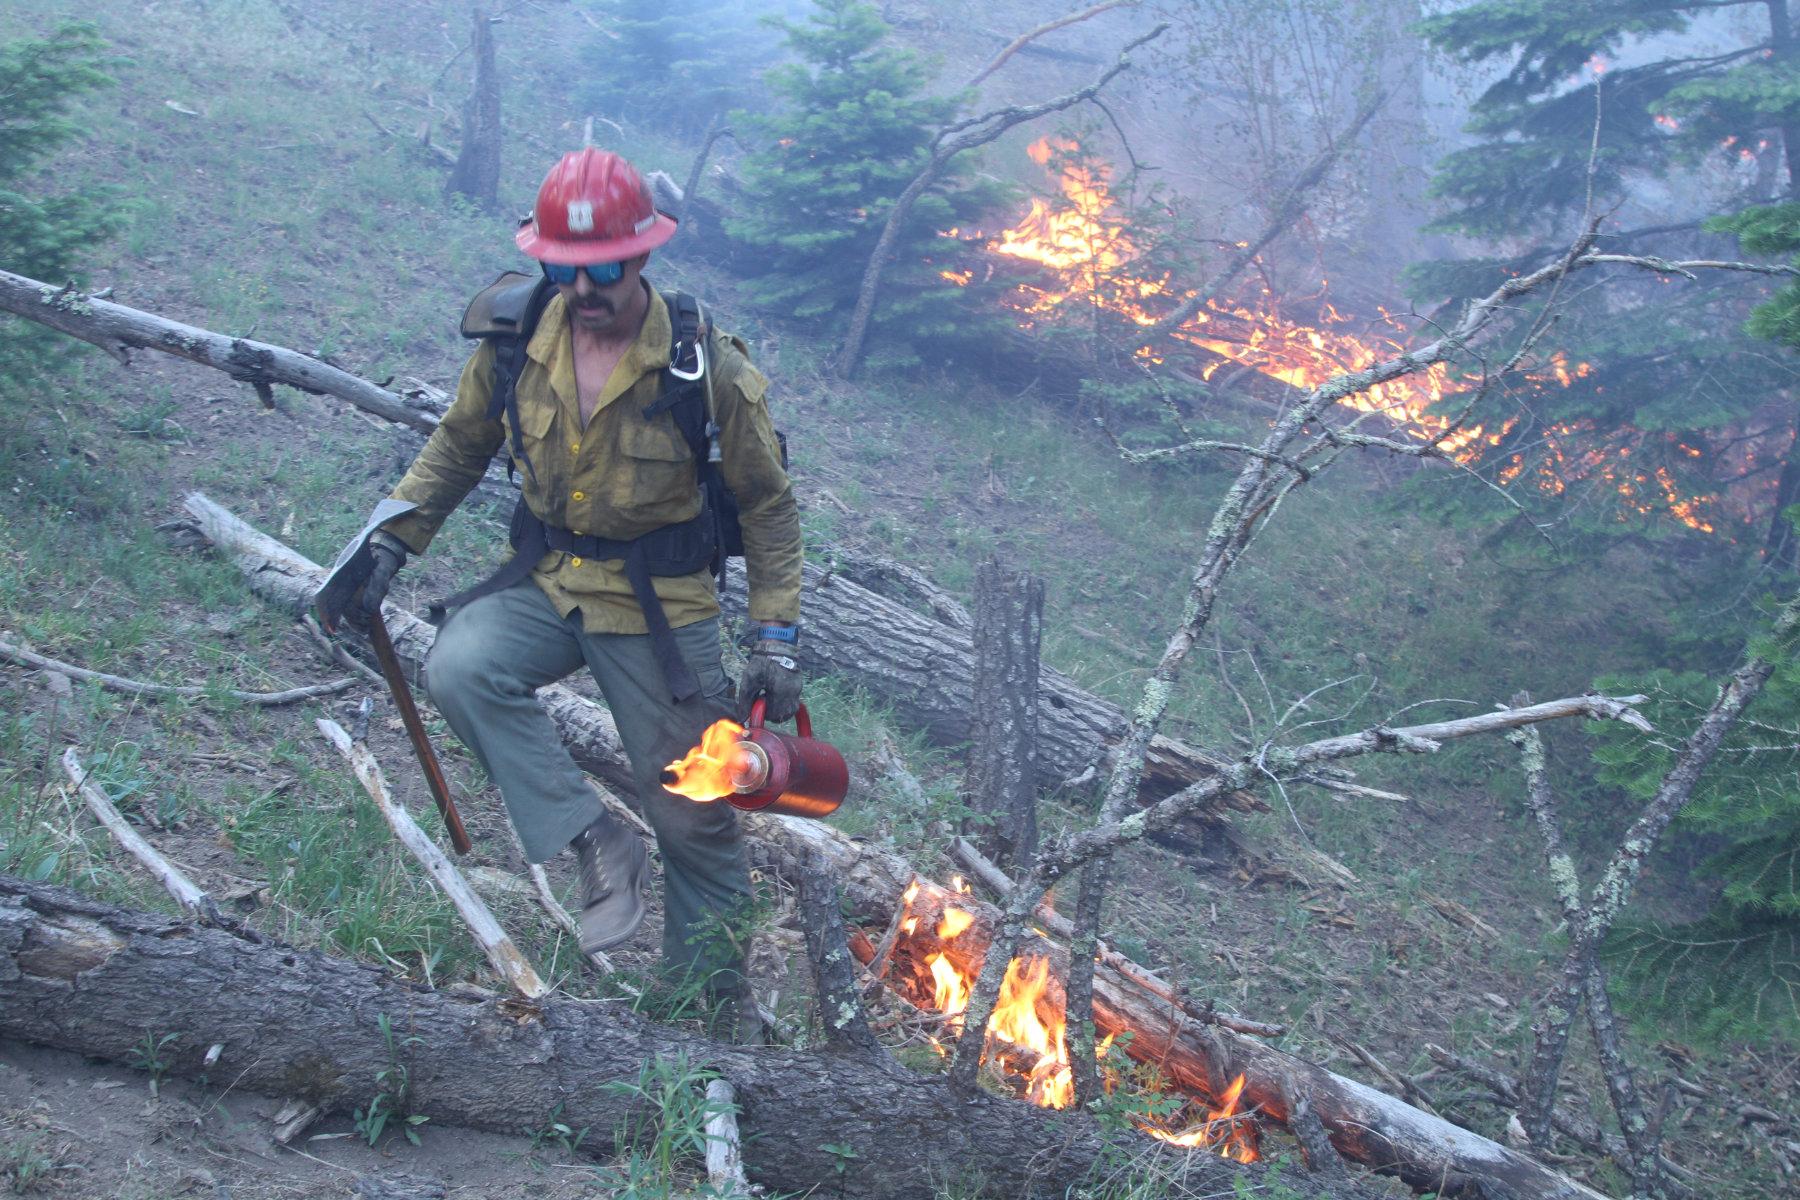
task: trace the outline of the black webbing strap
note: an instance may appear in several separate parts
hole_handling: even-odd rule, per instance
[[[496,338],[493,388],[486,416],[490,420],[498,420],[503,413],[508,424],[512,453],[525,463],[528,476],[536,483],[535,468],[525,448],[517,397],[517,384],[524,370],[529,343],[544,309],[556,291],[546,278],[540,281],[533,291],[515,335]],[[513,468],[509,459],[508,472],[510,478]]]
[[[547,524],[531,512],[521,496],[512,519],[513,556],[493,574],[475,586],[430,606],[429,614],[433,624],[442,624],[449,611],[517,584],[527,578],[545,554],[552,550],[597,560],[622,559],[626,577],[647,624],[653,652],[675,701],[680,704],[701,694],[699,680],[681,654],[659,596],[655,593],[649,547],[653,539],[680,539],[689,526],[710,525],[714,517],[706,508],[691,521],[653,531],[637,539],[621,540],[579,534]],[[686,562],[657,563],[670,575],[688,574],[706,565],[711,551],[697,566]]]

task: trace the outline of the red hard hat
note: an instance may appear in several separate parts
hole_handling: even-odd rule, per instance
[[[532,258],[556,264],[583,265],[627,260],[666,243],[675,234],[676,220],[656,210],[649,185],[630,163],[614,153],[590,147],[567,154],[545,175],[532,212],[514,236],[519,248]]]

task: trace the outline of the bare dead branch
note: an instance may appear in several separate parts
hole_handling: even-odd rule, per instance
[[[1307,197],[1326,177],[1344,148],[1356,138],[1385,103],[1387,95],[1384,91],[1365,102],[1342,133],[1333,138],[1326,147],[1289,187],[1278,203],[1274,214],[1261,233],[1238,252],[1223,268],[1167,315],[1137,335],[1134,349],[1146,348],[1167,337],[1193,318],[1208,301],[1237,278],[1267,246],[1280,237],[1305,214]]]
[[[1164,22],[1126,45],[1111,65],[1085,87],[1036,104],[1008,106],[951,123],[936,133],[926,165],[896,200],[865,269],[846,337],[837,357],[837,372],[847,379],[854,374],[860,362],[881,279],[901,229],[917,201],[956,155],[993,141],[1014,126],[1072,106],[1098,94],[1114,77],[1131,67],[1129,53],[1161,35],[1169,26]]]
[[[149,697],[203,698],[217,693],[214,689],[197,685],[170,685],[146,682],[94,671],[44,656],[4,640],[0,640],[0,658],[22,665],[60,673],[68,677],[94,683],[107,691]],[[227,689],[225,693],[237,701],[263,706],[278,706],[340,693],[354,686],[356,681],[350,677],[324,683],[274,692],[255,692]]]
[[[24,317],[101,347],[123,364],[129,364],[129,350],[137,348],[156,350],[218,369],[245,383],[279,383],[312,393],[333,395],[373,414],[428,434],[438,425],[435,418],[411,408],[391,392],[311,356],[247,338],[233,338],[98,298],[0,270],[0,310]]]
[[[1117,8],[1136,4],[1138,0],[1103,0],[1103,2],[1081,11],[1046,22],[1020,35],[1000,51],[969,80],[965,87],[972,88],[979,86],[984,80],[1033,40],[1051,32],[1086,20]]]
[[[182,909],[196,919],[220,927],[242,932],[241,926],[223,917],[210,895],[201,889],[134,830],[81,764],[77,751],[71,747],[64,752],[61,762],[65,772],[90,810],[117,842],[157,880]]]

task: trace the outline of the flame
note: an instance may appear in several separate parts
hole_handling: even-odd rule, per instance
[[[1044,1108],[1066,1108],[1074,1103],[1074,1089],[1064,1010],[1055,990],[1049,956],[1026,951],[1013,959],[1008,966],[987,1032],[982,1061],[996,1066],[1019,1086],[1027,1100]],[[1256,1126],[1237,1106],[1245,1081],[1241,1075],[1199,1125],[1177,1134],[1146,1126],[1145,1131],[1177,1146],[1216,1148],[1221,1155],[1244,1163],[1257,1160]],[[942,1016],[947,1029],[960,1036],[975,979],[940,949],[923,960],[933,1006]],[[934,930],[941,944],[951,943],[977,923],[973,911],[947,903]],[[921,891],[916,879],[904,893],[900,930],[910,937],[918,930],[921,915],[908,911]],[[1110,1034],[1096,1048],[1097,1057],[1103,1060],[1113,1040]],[[958,876],[951,881],[955,892],[966,893],[970,886]],[[1106,1081],[1109,1092],[1116,1081]],[[948,1053],[934,1041],[940,1053]]]
[[[1217,1106],[1208,1110],[1204,1120],[1178,1133],[1151,1128],[1146,1130],[1153,1137],[1176,1146],[1213,1149],[1219,1156],[1245,1163],[1257,1161],[1259,1155],[1256,1127],[1238,1107],[1247,1078],[1241,1072],[1226,1089]]]
[[[669,792],[702,802],[713,801],[731,794],[735,790],[731,781],[734,766],[739,758],[738,746],[745,727],[732,720],[723,717],[706,729],[699,744],[680,759],[669,764],[663,773],[663,787]]]
[[[1029,146],[1028,155],[1041,166],[1055,167],[1063,202],[1058,208],[1036,198],[1017,223],[993,235],[953,228],[943,235],[981,244],[992,254],[1044,267],[1047,278],[1018,284],[1008,300],[1025,329],[1072,305],[1091,307],[1150,328],[1185,297],[1166,272],[1143,278],[1142,252],[1111,192],[1109,168],[1079,157],[1077,142],[1046,137]],[[1406,351],[1401,324],[1383,309],[1379,317],[1394,333],[1368,330],[1323,301],[1316,326],[1287,318],[1266,286],[1250,301],[1211,299],[1171,337],[1214,356],[1199,372],[1208,381],[1233,364],[1307,391],[1340,374],[1366,369]],[[1434,444],[1460,463],[1474,465],[1519,429],[1515,419],[1495,427],[1461,424],[1441,403],[1466,389],[1442,362],[1342,399],[1345,408],[1386,418],[1411,440]],[[1582,477],[1610,482],[1629,508],[1642,513],[1661,511],[1699,532],[1715,531],[1710,509],[1720,497],[1686,494],[1666,471],[1634,473],[1590,463]],[[1545,455],[1527,481],[1549,495],[1560,495],[1572,480],[1560,475],[1567,445],[1578,426],[1558,426],[1545,436]],[[1571,386],[1593,374],[1594,368],[1559,351],[1529,377],[1533,386]],[[1524,456],[1516,455],[1497,469],[1503,487],[1526,475]],[[975,272],[943,271],[942,278],[965,287]],[[1159,361],[1148,349],[1137,352],[1141,359]]]

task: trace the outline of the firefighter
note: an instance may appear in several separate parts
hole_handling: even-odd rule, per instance
[[[629,940],[644,918],[648,863],[642,839],[604,809],[533,696],[535,689],[587,667],[612,713],[665,867],[663,962],[675,975],[704,982],[723,1012],[743,1004],[739,1030],[752,1023],[741,926],[752,898],[745,853],[732,807],[674,797],[660,786],[657,774],[732,706],[721,654],[715,559],[722,521],[704,480],[707,471],[735,497],[756,637],[736,697],[743,710],[760,694],[771,722],[792,718],[801,696],[796,658],[802,554],[798,513],[766,402],[769,380],[750,363],[744,342],[695,325],[696,305],[661,293],[642,275],[650,252],[675,234],[676,221],[657,211],[641,174],[617,154],[590,148],[566,155],[547,175],[515,240],[547,281],[531,289],[542,312],[527,313],[513,339],[489,336],[464,367],[454,402],[390,498],[416,506],[369,535],[370,573],[352,610],[375,613],[407,557],[423,553],[445,519],[481,478],[491,458],[507,442],[523,494],[513,520],[514,559],[493,578],[455,599],[425,665],[426,688],[442,714],[498,787],[530,862],[541,863],[568,846],[579,863],[581,949],[598,952]],[[707,442],[698,448],[688,440],[703,415]],[[674,397],[692,400],[686,419]]]

